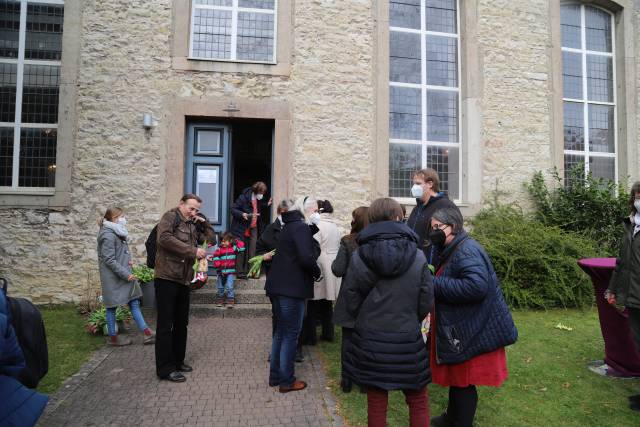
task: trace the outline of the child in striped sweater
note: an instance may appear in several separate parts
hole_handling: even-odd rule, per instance
[[[226,300],[227,308],[232,308],[235,303],[234,283],[236,274],[236,259],[238,253],[245,251],[244,243],[236,239],[231,232],[225,232],[221,238],[220,244],[213,256],[213,265],[218,273],[217,288],[216,305],[221,308],[225,303],[225,289],[226,291]]]

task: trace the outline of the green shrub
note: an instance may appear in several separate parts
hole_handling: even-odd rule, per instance
[[[580,258],[598,256],[597,243],[578,234],[564,231],[557,227],[548,226],[527,217],[515,206],[494,205],[478,213],[472,221],[472,236],[482,244],[491,258],[507,301],[512,308],[520,308],[582,307],[593,303],[593,290],[589,277],[578,267],[577,262]]]
[[[566,231],[577,232],[597,242],[603,249],[602,256],[613,256],[617,254],[623,231],[621,220],[629,214],[627,186],[626,182],[622,182],[618,185],[614,182],[594,177],[590,174],[585,177],[583,171],[583,165],[579,165],[570,171],[566,186],[556,169],[552,175],[554,183],[550,188],[545,181],[541,172],[537,172],[530,183],[524,184],[535,203],[535,218],[545,225],[556,226]]]

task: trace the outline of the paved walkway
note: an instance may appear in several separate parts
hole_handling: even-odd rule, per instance
[[[44,426],[68,425],[73,426],[162,426],[195,425],[218,426],[342,426],[342,420],[335,415],[334,404],[326,388],[323,374],[314,351],[307,351],[304,364],[296,364],[297,377],[308,382],[310,386],[304,391],[281,394],[267,385],[268,369],[267,357],[270,345],[271,320],[267,318],[243,319],[191,317],[186,361],[195,368],[185,383],[177,384],[158,380],[155,371],[153,346],[143,346],[139,335],[133,332],[134,344],[123,348],[106,347],[95,354],[79,373],[67,381],[52,399],[39,425]]]

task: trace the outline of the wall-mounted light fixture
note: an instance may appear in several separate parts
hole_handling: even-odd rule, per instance
[[[157,126],[157,120],[153,117],[151,113],[144,113],[143,116],[143,127],[148,130],[152,128]]]

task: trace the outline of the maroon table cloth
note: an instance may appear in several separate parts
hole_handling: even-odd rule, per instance
[[[621,312],[605,300],[604,295],[615,267],[616,258],[591,258],[578,261],[578,265],[591,277],[594,288],[601,329],[605,345],[605,362],[609,367],[608,375],[614,376],[631,377],[640,376],[640,355],[635,346],[628,322],[628,316],[626,310]]]

